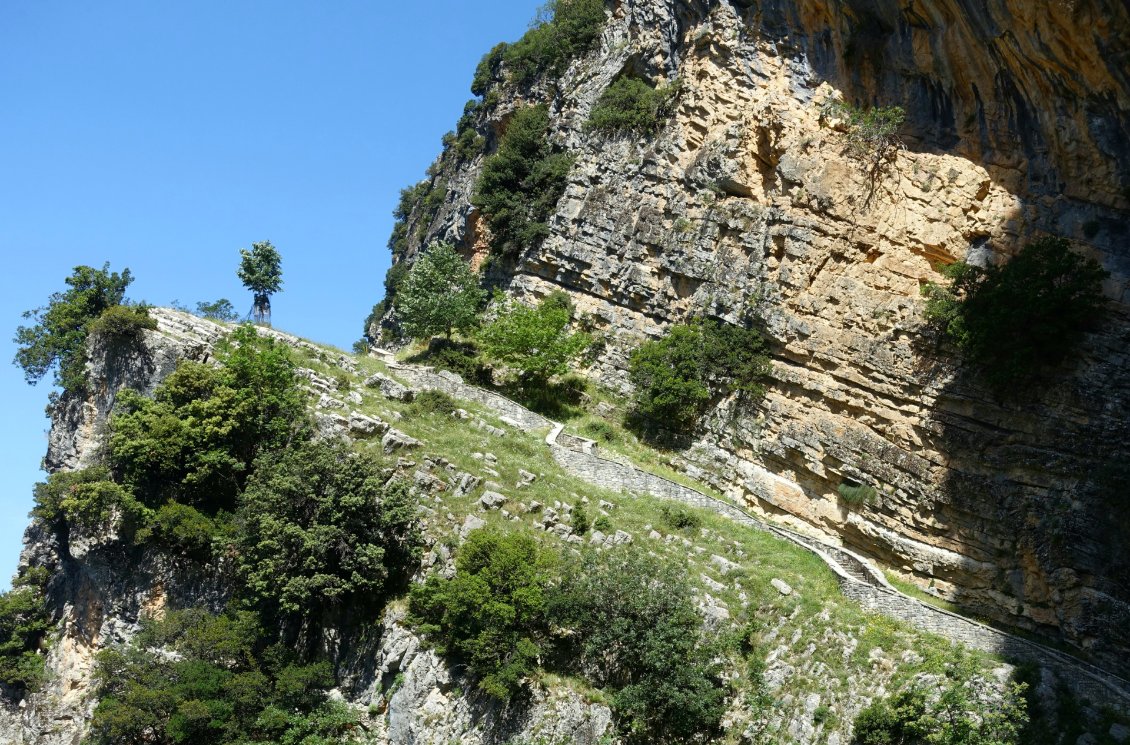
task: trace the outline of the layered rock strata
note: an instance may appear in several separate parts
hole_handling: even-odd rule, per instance
[[[694,445],[673,462],[759,510],[813,525],[935,593],[1003,623],[1059,637],[1123,672],[1130,647],[1130,528],[1120,495],[1130,480],[1121,459],[1130,449],[1130,306],[1126,220],[1130,212],[1130,11],[1113,0],[1032,4],[1006,0],[714,2],[626,0],[613,6],[599,46],[558,79],[515,90],[499,78],[479,116],[478,130],[495,141],[515,108],[540,101],[550,105],[553,141],[577,155],[567,189],[552,218],[549,238],[492,274],[516,296],[533,299],[563,288],[608,345],[590,375],[627,393],[627,355],[643,341],[693,314],[759,319],[773,345],[775,382],[755,413],[736,412],[723,400]],[[1110,313],[1067,366],[1046,375],[1040,388],[1022,400],[1001,402],[923,330],[921,285],[938,280],[937,265],[959,260],[1000,262],[1038,234],[1062,235],[1109,270]],[[675,114],[655,137],[605,136],[583,126],[604,87],[625,73],[682,85]],[[468,163],[442,158],[435,179],[446,182],[447,198],[414,250],[436,238],[452,239],[479,262],[491,236],[470,200],[483,157]],[[878,164],[851,156],[833,102],[904,107],[903,147]],[[880,495],[874,504],[848,505],[836,493],[844,482],[872,485]]]

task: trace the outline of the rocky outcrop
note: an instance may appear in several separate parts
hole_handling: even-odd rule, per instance
[[[559,81],[515,91],[499,83],[477,124],[486,135],[503,129],[510,111],[533,100],[550,104],[554,140],[577,155],[547,239],[492,275],[515,295],[532,299],[563,288],[608,345],[590,375],[626,391],[625,360],[638,343],[693,313],[759,318],[773,344],[775,383],[755,415],[744,415],[722,402],[696,443],[676,460],[683,468],[758,510],[808,523],[938,594],[1006,624],[1060,637],[1119,668],[1130,649],[1130,529],[1118,496],[1130,481],[1119,459],[1130,450],[1129,259],[1124,225],[1130,210],[1130,11],[1113,0],[1032,5],[1018,0],[901,2],[788,0],[764,2],[624,1],[614,6],[598,50],[572,65]],[[1069,366],[1055,372],[1030,401],[1001,403],[923,334],[921,284],[938,278],[937,262],[1002,260],[1043,232],[1066,236],[1112,273],[1104,288],[1112,311]],[[675,116],[655,137],[603,136],[582,127],[601,90],[622,73],[683,84]],[[832,101],[905,107],[904,147],[875,169],[850,155]],[[481,158],[471,162],[440,161],[448,199],[425,234],[481,252],[485,228],[469,201]],[[875,504],[846,505],[836,493],[844,481],[873,485],[880,494]]]

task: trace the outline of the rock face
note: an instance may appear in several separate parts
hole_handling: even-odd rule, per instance
[[[563,288],[608,344],[589,374],[626,392],[626,358],[637,345],[693,313],[760,318],[773,345],[775,379],[765,402],[750,416],[722,401],[695,444],[682,455],[682,467],[759,510],[814,525],[934,592],[1011,625],[1057,636],[1122,669],[1130,649],[1130,522],[1119,503],[1130,478],[1121,460],[1130,449],[1130,260],[1126,224],[1130,211],[1130,10],[1115,0],[1033,3],[1010,0],[696,2],[692,0],[624,0],[613,5],[599,46],[557,80],[515,90],[498,80],[477,120],[478,131],[495,139],[516,107],[535,101],[549,104],[553,140],[577,156],[545,241],[491,272],[513,295],[533,299]],[[1002,404],[923,334],[921,285],[939,278],[934,265],[958,260],[1001,261],[1044,232],[1064,236],[1109,270],[1110,314],[1068,366],[1051,374],[1034,399]],[[582,126],[602,90],[622,73],[682,84],[675,115],[654,137],[605,136]],[[434,178],[446,182],[446,202],[420,236],[452,240],[479,262],[490,235],[469,201],[482,161],[439,160]],[[905,107],[904,148],[875,169],[850,155],[831,101]],[[874,504],[846,505],[836,493],[844,481],[874,486],[880,495]]]

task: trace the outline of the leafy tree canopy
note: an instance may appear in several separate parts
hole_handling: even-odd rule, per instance
[[[703,320],[673,326],[662,339],[645,343],[631,355],[629,366],[629,377],[636,389],[634,416],[645,428],[690,429],[705,412],[710,402],[720,396],[736,392],[748,402],[764,395],[764,381],[771,370],[763,339],[756,330],[712,320]]]
[[[275,293],[281,291],[282,285],[281,256],[270,241],[253,242],[251,251],[240,249],[241,262],[236,274],[246,288],[253,293],[256,320],[263,321],[270,319],[270,296]]]
[[[404,331],[413,338],[427,338],[441,333],[449,338],[454,330],[467,331],[476,324],[478,312],[485,296],[479,285],[479,279],[468,263],[462,259],[449,243],[436,243],[418,257],[406,276],[398,285],[396,306],[399,320]]]
[[[306,437],[309,432],[304,393],[296,386],[294,365],[285,346],[274,340],[261,337],[247,324],[232,333],[232,342],[223,354],[222,368],[184,360],[150,399],[131,391],[121,392],[111,422],[110,461],[115,477],[150,507],[171,499],[211,512],[234,507],[236,494],[242,489],[253,461],[260,452],[276,449]]]
[[[520,109],[514,113],[495,153],[485,160],[471,202],[484,213],[494,238],[494,249],[503,255],[513,255],[545,238],[549,233],[547,221],[562,196],[573,161],[571,154],[556,151],[548,139],[549,118],[546,106],[535,106]]]
[[[621,77],[608,86],[601,95],[593,109],[586,127],[607,132],[633,132],[644,134],[658,130],[670,114],[679,90],[678,82],[655,89],[642,79],[631,77]]]
[[[40,643],[50,627],[50,618],[45,605],[44,588],[47,578],[47,571],[42,568],[33,568],[14,580],[10,591],[0,593],[0,682],[19,691],[36,690],[44,679],[44,659],[39,652]]]
[[[1087,328],[1101,316],[1105,305],[1101,284],[1109,275],[1098,263],[1071,251],[1069,243],[1063,238],[1045,238],[1030,243],[1005,264],[984,269],[960,261],[944,269],[948,285],[927,284],[923,291],[927,298],[926,318],[942,335],[954,342],[982,372],[987,383],[998,392],[1017,390],[1043,368],[1063,362],[1077,346]]]
[[[415,504],[406,485],[398,482],[387,485],[379,464],[368,457],[352,453],[346,445],[314,441],[264,456],[256,465],[255,472],[239,502],[240,561],[251,598],[271,618],[323,623],[326,614],[347,609],[353,619],[373,618],[390,592],[404,585],[418,558],[420,543],[415,516]]]
[[[235,309],[231,301],[225,298],[221,298],[211,302],[203,301],[196,302],[196,314],[204,318],[227,322],[235,322],[239,320],[239,313]]]
[[[587,334],[567,331],[573,314],[569,297],[560,291],[544,299],[535,309],[505,298],[499,298],[496,317],[480,331],[477,337],[483,351],[487,356],[505,364],[520,372],[524,385],[542,385],[553,376],[568,373],[568,362],[577,356],[592,342]]]
[[[541,73],[562,74],[571,60],[589,51],[598,39],[605,20],[604,0],[549,0],[540,10],[529,31],[517,42],[498,51],[498,46],[488,55],[488,59],[495,54],[501,54],[513,80],[520,84],[528,83]],[[476,70],[476,84],[484,81]],[[485,90],[485,84],[478,87]]]
[[[13,362],[23,370],[28,384],[37,384],[50,370],[55,369],[54,382],[66,390],[77,391],[85,387],[84,367],[86,360],[85,347],[90,325],[108,309],[123,303],[125,291],[133,278],[129,270],[111,273],[108,262],[100,269],[79,265],[65,281],[70,289],[52,294],[46,306],[25,312],[23,318],[34,320],[34,325],[18,327],[14,341],[19,346]]]

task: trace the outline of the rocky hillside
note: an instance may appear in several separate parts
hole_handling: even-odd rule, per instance
[[[479,68],[473,101],[424,182],[406,193],[393,243],[392,287],[419,250],[436,239],[451,241],[511,295],[531,300],[564,289],[606,346],[587,375],[625,393],[630,352],[674,323],[702,313],[729,320],[755,318],[772,342],[773,381],[766,399],[752,415],[731,410],[724,400],[689,449],[672,455],[673,464],[763,513],[817,528],[930,592],[981,616],[1062,641],[1125,675],[1130,649],[1130,523],[1126,522],[1124,453],[1130,452],[1130,306],[1127,224],[1130,206],[1130,11],[1117,0],[1029,3],[1017,0],[809,1],[622,0],[609,4],[599,35],[568,60],[530,66],[525,48],[495,49]],[[999,264],[1041,234],[1064,237],[1110,272],[1103,288],[1110,312],[1067,363],[1042,375],[1029,395],[1002,399],[924,330],[922,287],[953,261]],[[572,159],[541,230],[500,246],[497,223],[475,189],[516,115],[531,105],[546,106],[548,143]],[[610,131],[586,124],[606,89],[626,77],[677,91],[651,128]],[[839,101],[856,108],[901,106],[906,119],[879,158],[853,152],[849,119]],[[836,492],[841,484],[873,486],[875,502],[848,505]],[[396,333],[394,311],[369,333],[387,339]]]
[[[544,534],[546,544],[615,554],[631,543],[660,560],[687,563],[696,610],[693,623],[715,640],[746,639],[728,653],[718,740],[730,742],[846,743],[859,710],[913,681],[944,681],[941,664],[954,654],[945,639],[872,614],[841,594],[836,579],[821,561],[795,544],[696,510],[672,513],[655,499],[594,486],[556,465],[544,443],[544,419],[505,401],[509,416],[497,413],[498,397],[457,383],[450,390],[464,394],[454,412],[428,409],[412,399],[422,391],[411,381],[429,374],[386,365],[373,357],[359,359],[281,334],[263,331],[291,348],[321,438],[346,438],[358,450],[381,458],[391,479],[411,483],[426,544],[415,579],[453,576],[460,547],[479,529]],[[238,558],[221,537],[216,552],[192,553],[162,541],[132,542],[120,513],[92,528],[72,518],[61,532],[40,514],[28,530],[20,575],[45,570],[46,606],[52,623],[43,646],[46,673],[38,689],[21,697],[8,690],[0,714],[0,744],[77,745],[85,739],[105,684],[105,653],[131,649],[146,623],[194,608],[218,615],[240,589]],[[434,648],[400,598],[394,598],[374,622],[360,623],[364,611],[358,603],[318,639],[319,653],[333,664],[331,699],[347,707],[356,724],[340,742],[368,743],[631,742],[613,696],[584,678],[540,672],[527,682],[527,694],[502,706],[478,688],[479,680]],[[65,398],[56,411],[48,460],[63,473],[105,461],[109,414],[127,389],[153,395],[182,360],[211,363],[228,328],[181,313],[153,309],[158,328],[130,341],[95,336],[90,349],[91,394]],[[1123,735],[1125,718],[1086,706],[1067,718],[1062,712],[1040,722],[1067,732]],[[964,660],[961,674],[988,681],[997,690],[1012,670],[989,655],[973,655]],[[1030,678],[1049,712],[1063,692],[1048,669]],[[579,530],[574,514],[586,506],[605,529]],[[118,675],[130,675],[130,663],[121,664]],[[166,742],[155,728],[152,741]]]

